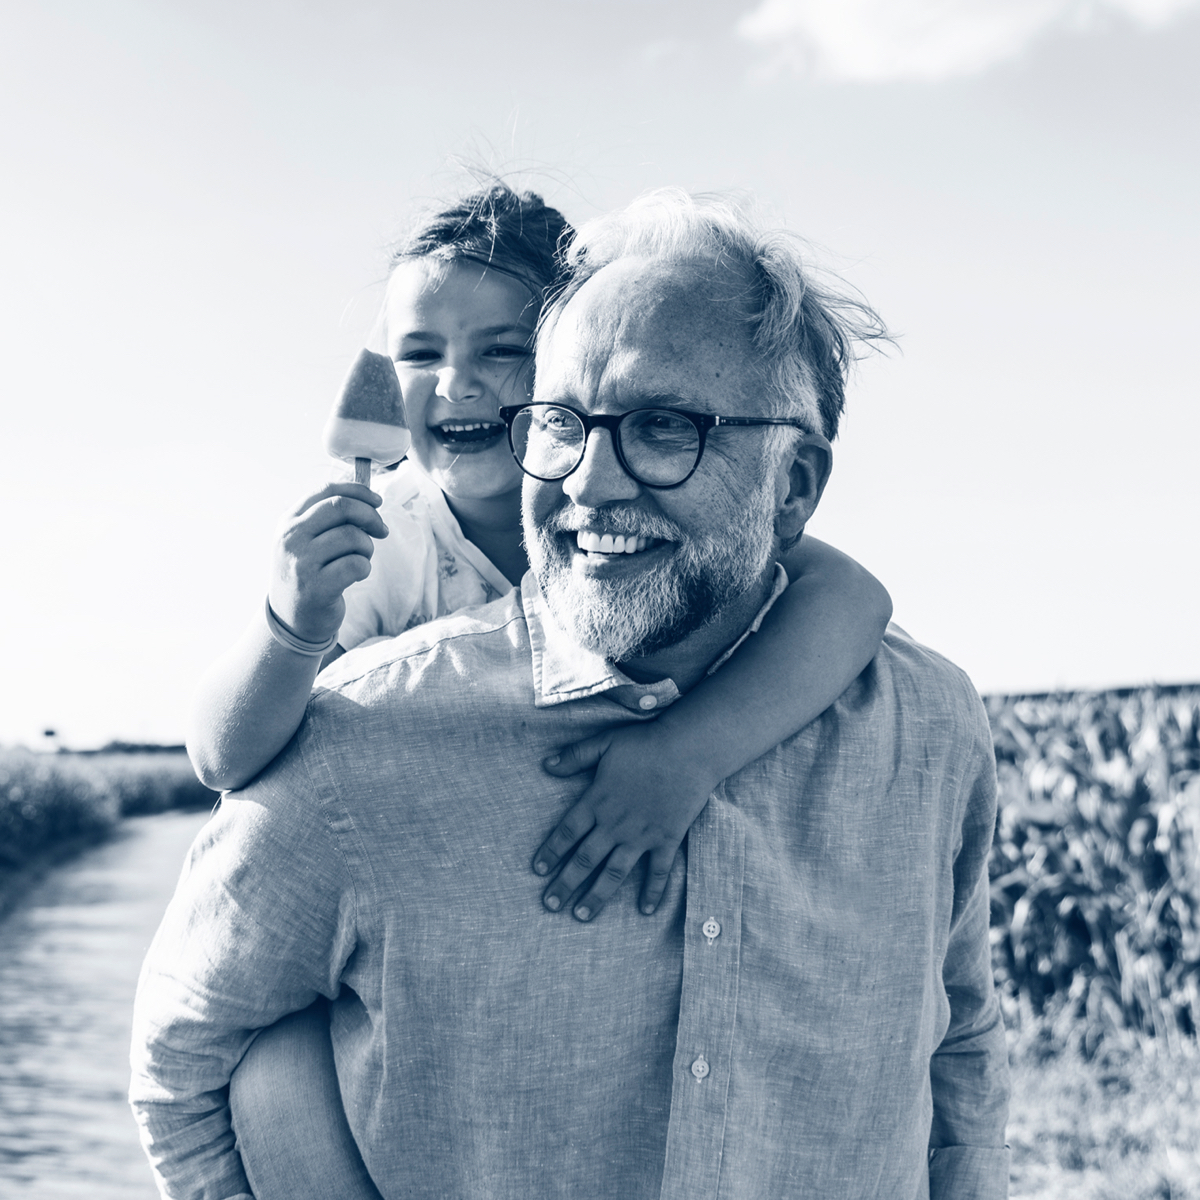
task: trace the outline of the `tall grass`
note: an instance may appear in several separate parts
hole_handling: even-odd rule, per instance
[[[37,861],[104,838],[122,817],[182,808],[211,807],[216,795],[197,781],[183,750],[152,752],[117,749],[89,754],[40,754],[18,749],[0,750],[0,902],[7,886]]]

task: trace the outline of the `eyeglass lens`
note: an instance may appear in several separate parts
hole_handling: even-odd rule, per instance
[[[620,452],[628,469],[641,483],[660,486],[670,486],[686,478],[696,465],[700,449],[700,435],[695,425],[686,418],[667,410],[648,409],[629,412],[619,423],[617,431]],[[518,413],[512,425],[512,445],[523,470],[543,479],[557,479],[566,476],[582,461],[586,446],[585,428],[578,416],[569,410],[551,405],[534,405]]]

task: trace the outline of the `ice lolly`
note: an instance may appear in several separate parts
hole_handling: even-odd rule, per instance
[[[344,382],[323,434],[324,445],[330,455],[355,464],[356,481],[369,485],[371,464],[389,465],[402,459],[412,442],[404,414],[402,395],[393,362],[389,357],[363,349],[356,358]]]

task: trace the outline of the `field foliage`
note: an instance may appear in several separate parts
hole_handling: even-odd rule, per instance
[[[145,751],[115,750],[88,754],[40,754],[18,749],[0,750],[0,893],[7,882],[44,856],[103,838],[122,817],[159,812],[174,808],[211,806],[216,796],[198,782],[183,751]]]
[[[994,965],[1009,1028],[1044,1041],[1048,1050],[1069,1045],[1090,1057],[1102,1044],[1128,1046],[1150,1039],[1169,1052],[1193,1045],[1200,1021],[1200,687],[1023,698],[991,698],[988,703],[997,752],[1000,806],[991,864]]]

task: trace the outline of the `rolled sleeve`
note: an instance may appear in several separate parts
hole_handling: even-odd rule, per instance
[[[991,1148],[967,1146],[954,1146],[931,1150],[929,1168],[930,1200],[1007,1200],[1010,1169],[1010,1151],[1006,1148]]]
[[[143,965],[135,1002],[130,1099],[162,1195],[189,1200],[228,1200],[251,1196],[229,1122],[228,1090],[230,1076],[258,1031],[321,995],[336,996],[341,968],[354,948],[354,895],[336,840],[315,803],[296,786],[296,771],[273,769],[244,792],[228,795],[192,847],[179,884]]]

